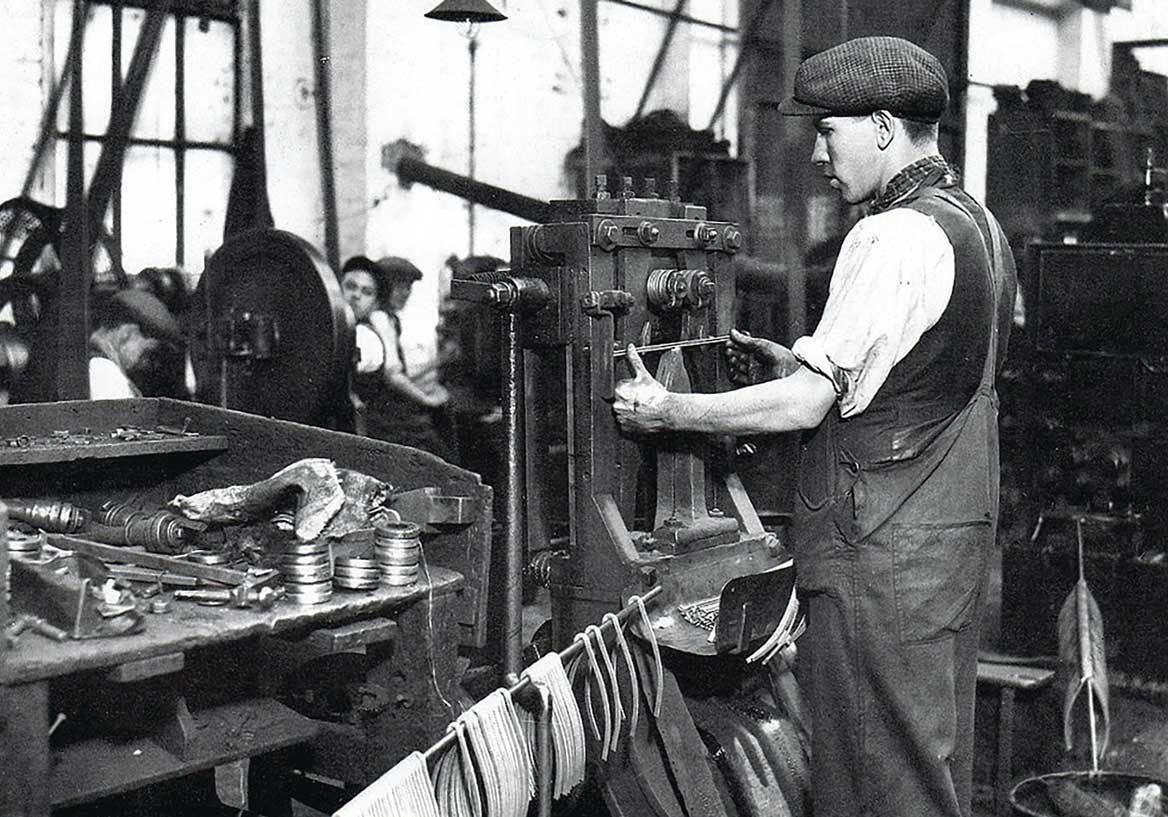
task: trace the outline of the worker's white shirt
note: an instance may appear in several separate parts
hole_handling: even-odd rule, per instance
[[[843,418],[863,412],[885,381],[892,367],[909,353],[924,333],[938,322],[948,303],[954,284],[954,253],[947,236],[933,218],[910,208],[897,208],[861,219],[847,234],[833,270],[824,314],[814,332],[797,340],[791,350],[807,365],[833,380]]]
[[[364,322],[356,323],[355,332],[355,341],[359,354],[357,369],[358,374],[367,374],[380,371],[384,368],[385,360],[385,350],[382,340],[370,325]]]
[[[96,400],[129,398],[141,396],[140,392],[126,376],[118,365],[109,359],[95,356],[89,359],[88,369],[90,398]]]

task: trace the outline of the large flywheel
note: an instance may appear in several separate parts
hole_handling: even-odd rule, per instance
[[[348,375],[353,359],[354,319],[341,294],[337,278],[318,251],[299,236],[280,230],[265,228],[235,234],[211,256],[192,300],[189,329],[192,363],[197,378],[197,400],[227,408],[292,421],[346,429],[345,410],[348,400]]]

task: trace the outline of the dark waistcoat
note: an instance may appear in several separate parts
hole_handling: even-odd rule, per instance
[[[836,405],[804,443],[793,540],[797,558],[803,550],[802,575],[823,555],[812,540],[829,516],[849,541],[858,542],[895,516],[900,522],[932,524],[991,523],[996,516],[998,468],[996,398],[992,383],[1007,340],[1015,286],[1013,263],[999,226],[989,223],[981,207],[956,186],[924,186],[896,206],[910,207],[936,219],[954,249],[955,271],[952,295],[939,321],[924,334],[910,353],[895,365],[865,412],[843,420]]]

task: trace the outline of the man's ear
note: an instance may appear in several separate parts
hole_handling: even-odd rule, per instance
[[[870,116],[875,128],[875,132],[877,147],[881,150],[887,149],[892,143],[894,139],[896,126],[896,119],[888,110],[878,110],[873,112]]]

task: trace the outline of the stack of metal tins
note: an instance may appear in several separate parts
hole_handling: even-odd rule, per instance
[[[46,542],[46,537],[43,531],[20,525],[14,524],[7,527],[7,548],[12,558],[21,559],[27,561],[36,561],[40,559],[43,547]]]
[[[369,554],[361,556],[338,556],[334,562],[334,575],[333,582],[336,587],[354,590],[369,590],[376,589],[380,584],[380,575],[377,561]]]
[[[323,603],[331,598],[333,589],[333,567],[329,541],[322,539],[309,542],[298,542],[285,545],[283,554],[279,557],[278,568],[284,583],[286,598],[295,604],[308,605]]]
[[[380,585],[390,587],[413,585],[417,580],[419,559],[421,550],[419,525],[407,522],[386,521],[376,526],[374,536],[374,552],[380,576]]]

